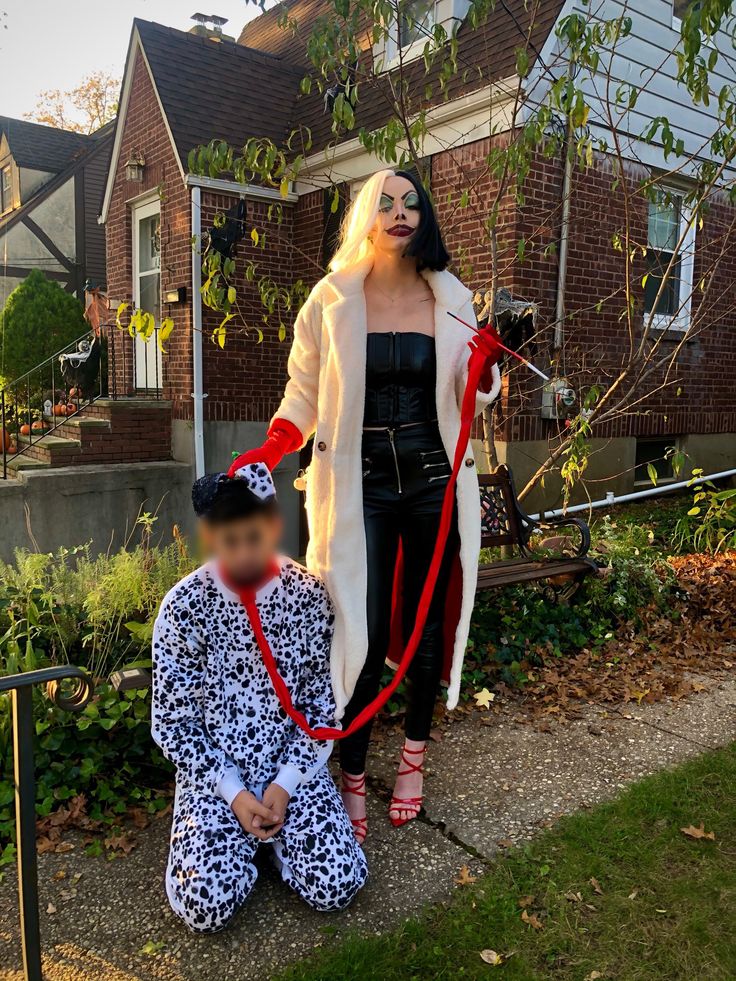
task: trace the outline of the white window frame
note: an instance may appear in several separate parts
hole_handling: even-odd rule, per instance
[[[670,0],[671,6],[672,28],[681,34],[682,24],[682,20],[679,16],[675,14],[675,0]]]
[[[680,259],[679,294],[676,305],[677,313],[672,316],[665,314],[653,314],[645,310],[645,322],[649,321],[654,330],[675,330],[684,332],[689,329],[691,321],[692,295],[694,283],[694,266],[696,239],[696,227],[693,211],[682,203],[685,192],[680,188],[663,186],[662,191],[680,199],[680,220],[677,233],[677,241],[683,240],[679,251]],[[647,230],[647,249],[650,249]],[[649,212],[647,208],[647,225],[649,218]]]
[[[7,163],[3,163],[0,167],[0,214],[3,215],[13,210],[16,205],[16,199],[14,181],[14,177],[12,161],[8,159]],[[9,196],[9,202],[2,201],[2,188],[1,184],[2,178],[2,173],[7,170],[9,174],[9,186],[8,190]]]
[[[155,334],[146,342],[136,334],[135,339],[134,388],[139,391],[157,391],[163,389],[162,364],[162,355]],[[161,212],[161,202],[158,193],[154,200],[146,199],[135,203],[132,208],[132,246],[133,300],[135,309],[139,309],[141,299],[139,261],[139,226],[142,221]],[[159,270],[149,270],[148,275],[159,275],[159,292],[161,296],[161,256],[159,251]],[[154,314],[157,331],[160,325],[161,311],[160,306],[158,311],[146,311]]]
[[[388,35],[384,40],[384,57],[382,71],[391,70],[401,63],[408,63],[421,55],[425,46],[430,39],[424,34],[408,44],[402,45],[400,51],[398,41],[398,21],[392,21],[388,28]],[[430,22],[427,29],[431,31],[438,22],[438,6],[439,0],[433,0]]]

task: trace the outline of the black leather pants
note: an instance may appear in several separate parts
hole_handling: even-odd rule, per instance
[[[444,493],[451,469],[435,422],[379,431],[363,430],[363,505],[367,550],[367,604],[368,650],[366,661],[342,721],[345,727],[377,695],[389,646],[394,569],[400,540],[403,554],[403,635],[405,644],[413,629],[418,604],[435,547]],[[453,556],[458,546],[456,507],[450,534],[423,634],[408,674],[409,681],[405,731],[407,739],[427,740],[441,678],[444,653],[443,634],[446,597]],[[339,742],[341,767],[351,775],[364,772],[371,729],[370,722],[353,735]]]

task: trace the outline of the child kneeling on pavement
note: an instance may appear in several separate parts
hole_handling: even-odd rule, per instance
[[[285,715],[272,686],[242,598],[255,600],[262,627],[293,700],[312,727],[336,725],[329,664],[334,614],[323,583],[295,562],[278,554],[282,525],[271,474],[263,464],[249,464],[230,477],[221,473],[200,478],[192,490],[203,543],[212,558],[176,585],[164,599],[155,626],[153,644],[154,671],[152,737],[176,767],[176,789],[166,889],[173,910],[194,932],[215,932],[225,927],[248,898],[258,875],[252,860],[260,844],[269,844],[283,880],[316,910],[343,910],[367,881],[366,861],[326,765],[332,743],[313,741]]]

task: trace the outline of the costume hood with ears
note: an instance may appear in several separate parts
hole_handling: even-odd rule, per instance
[[[332,678],[339,716],[343,713],[365,661],[368,645],[366,610],[367,574],[366,545],[363,519],[361,446],[365,395],[367,315],[363,284],[374,260],[370,256],[347,268],[328,274],[316,284],[297,316],[288,366],[289,378],[282,402],[274,418],[289,420],[306,438],[315,433],[313,458],[306,479],[306,504],[310,536],[306,565],[325,581],[335,606],[336,618],[331,655]],[[437,361],[436,406],[441,439],[452,461],[460,429],[460,410],[467,376],[468,344],[474,334],[450,316],[448,310],[471,323],[476,322],[471,293],[450,271],[421,271],[435,297],[434,323]],[[456,487],[460,544],[454,588],[448,593],[448,708],[456,707],[476,587],[480,537],[478,480],[472,449],[469,445]],[[500,391],[500,374],[494,365],[491,391],[479,394],[475,411],[480,412]]]

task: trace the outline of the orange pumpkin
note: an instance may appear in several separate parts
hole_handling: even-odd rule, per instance
[[[32,423],[31,430],[33,432],[39,432],[47,430],[49,427],[47,423],[41,420],[37,420]],[[21,432],[23,431],[21,428]]]
[[[27,423],[20,426],[20,435],[30,435],[31,431],[31,426]]]
[[[12,441],[10,434],[3,428],[0,431],[0,450],[4,449],[8,452]]]
[[[66,407],[67,413],[67,415],[70,415],[77,411],[77,409],[76,405],[72,403],[68,403]]]
[[[81,397],[81,391],[76,388],[71,388],[69,392],[69,399],[73,399]]]
[[[59,403],[53,406],[53,415],[59,417],[57,416],[62,416],[66,415],[66,405]]]
[[[10,455],[13,455],[17,453],[17,447],[16,443],[13,442],[12,441],[7,449],[7,453]]]

